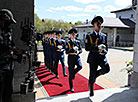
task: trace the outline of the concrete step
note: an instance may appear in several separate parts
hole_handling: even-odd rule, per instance
[[[36,100],[36,102],[138,102],[138,88],[115,88],[111,89],[99,90],[95,91],[95,93],[94,97],[89,97],[89,92],[76,93],[72,94],[58,96],[50,97],[39,99]]]

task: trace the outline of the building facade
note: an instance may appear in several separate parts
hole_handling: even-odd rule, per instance
[[[134,42],[135,27],[136,19],[136,14],[135,9],[136,11],[136,4],[135,7],[131,7],[133,6],[131,5],[127,7],[119,10],[113,11],[110,13],[114,13],[116,14],[116,18],[107,17],[103,17],[104,19],[104,23],[102,25],[103,27],[102,32],[106,34],[107,34],[108,38],[108,43],[109,47],[118,46],[126,47],[133,46]],[[76,26],[77,30],[78,28],[79,38],[82,42],[83,41],[85,40],[85,36],[92,31],[93,31],[93,25],[91,25],[91,21],[86,20],[86,22],[82,25]]]

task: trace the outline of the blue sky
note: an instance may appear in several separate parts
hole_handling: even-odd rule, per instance
[[[115,17],[115,14],[111,14],[110,11],[116,10],[127,6],[130,5],[132,0],[35,0],[35,11],[41,19],[46,18],[48,19],[61,20],[69,22],[73,22],[73,23],[80,20],[84,22],[86,19],[90,20],[96,15],[100,15],[104,17]]]

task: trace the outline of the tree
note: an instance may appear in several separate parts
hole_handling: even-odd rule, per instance
[[[67,23],[69,22],[65,22],[61,20],[55,21],[57,20],[47,19],[43,19],[41,20],[36,13],[35,15],[34,13],[35,19],[35,27],[37,28],[37,32],[40,33],[42,33],[46,31],[53,30],[58,30],[62,29],[64,32],[62,33],[66,34],[66,31],[68,31],[73,27],[77,25],[82,25],[82,22],[80,21],[78,21],[74,24],[72,24],[72,22]]]

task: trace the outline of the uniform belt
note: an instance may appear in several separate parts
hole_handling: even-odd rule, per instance
[[[97,51],[90,51],[90,53],[100,53]]]
[[[69,55],[76,55],[76,53],[69,53]]]
[[[60,50],[55,50],[58,52],[60,52]]]

